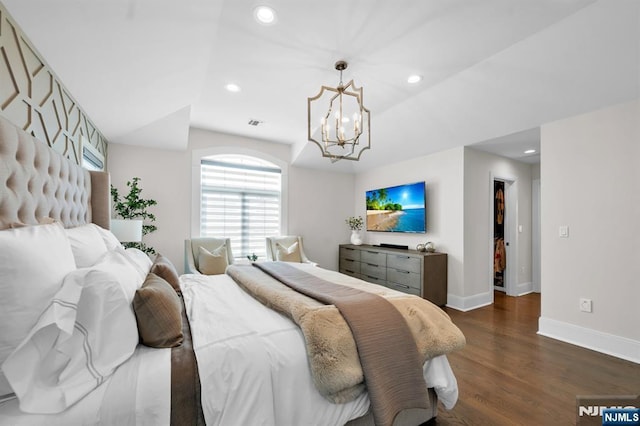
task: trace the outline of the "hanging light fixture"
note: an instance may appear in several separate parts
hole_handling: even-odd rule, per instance
[[[334,68],[340,72],[340,82],[336,88],[326,86],[322,86],[319,93],[314,97],[308,98],[308,140],[315,143],[321,149],[323,157],[329,157],[332,163],[342,159],[358,161],[363,151],[370,148],[370,116],[369,111],[363,104],[363,89],[355,87],[353,80],[344,86],[341,75],[348,65],[346,61],[337,61]]]

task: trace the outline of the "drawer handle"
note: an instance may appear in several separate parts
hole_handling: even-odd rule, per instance
[[[379,267],[379,265],[370,263],[367,263],[368,266],[377,267]]]
[[[395,271],[406,274],[410,274],[410,271],[398,270]]]
[[[408,286],[396,283],[395,284],[395,285],[406,289],[410,289],[410,287]]]
[[[377,280],[379,280],[379,278],[367,275],[367,278]]]
[[[399,259],[411,259],[411,257],[409,256],[403,256],[397,255],[396,257]]]
[[[367,250],[368,253],[375,254],[379,254],[379,253],[375,251],[371,251]]]
[[[346,272],[351,273],[356,273],[354,271],[347,269],[345,269]]]
[[[346,247],[343,249],[351,251],[355,251],[355,249]]]
[[[350,262],[354,262],[354,260],[352,259],[344,259],[344,261]]]

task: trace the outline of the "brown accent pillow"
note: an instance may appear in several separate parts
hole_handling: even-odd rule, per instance
[[[198,268],[201,273],[205,275],[211,275],[224,274],[228,265],[228,262],[226,246],[223,245],[212,252],[210,252],[203,247],[199,247]]]
[[[133,306],[137,321],[139,334],[141,343],[147,346],[157,348],[166,348],[178,346],[183,342],[182,325],[182,305],[179,297],[168,282],[153,273],[149,273],[146,278],[141,288],[136,291],[133,301]]]
[[[158,254],[155,259],[150,272],[155,274],[162,278],[166,281],[173,287],[175,291],[180,291],[180,285],[179,276],[175,267],[169,259],[162,255]]]

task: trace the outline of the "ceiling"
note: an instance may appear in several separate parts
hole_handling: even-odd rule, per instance
[[[179,150],[187,148],[189,126],[291,145],[293,165],[353,173],[445,149],[482,142],[476,148],[535,163],[536,159],[516,151],[539,141],[539,128],[542,124],[640,97],[640,0],[396,0],[392,2],[379,0],[226,0],[0,0],[61,80],[110,142]],[[371,150],[364,152],[359,162],[343,161],[331,164],[307,138],[307,98],[317,94],[321,85],[335,86],[340,78],[333,65],[340,58],[350,62],[343,78],[363,87],[365,106],[371,110]],[[278,18],[274,25],[259,25],[252,16],[258,3],[274,7]],[[410,74],[421,74],[424,80],[412,86],[405,81]],[[242,91],[232,94],[223,87],[230,82],[238,84]],[[257,126],[249,126],[250,119],[262,122]]]

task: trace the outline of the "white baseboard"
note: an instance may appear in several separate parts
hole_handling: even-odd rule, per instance
[[[447,298],[447,302],[446,306],[464,312],[475,309],[492,304],[493,302],[493,292],[488,292],[466,297],[462,297],[450,294],[449,294]]]
[[[520,296],[534,292],[533,291],[533,283],[531,282],[527,282],[525,283],[518,283],[516,287],[516,293],[519,297]]]
[[[630,339],[582,327],[548,318],[540,317],[538,334],[603,353],[640,364],[640,341]]]

